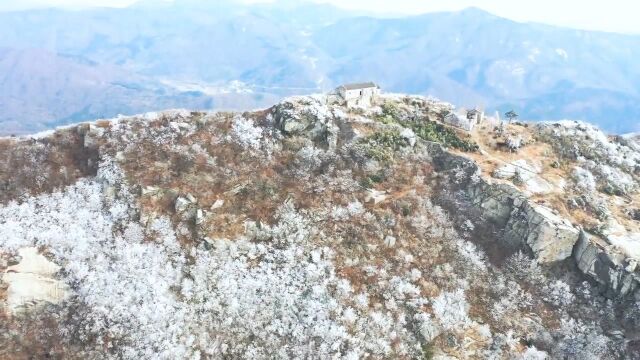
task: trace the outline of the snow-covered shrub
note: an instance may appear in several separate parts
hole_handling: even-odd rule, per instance
[[[544,351],[539,350],[534,346],[530,346],[532,347],[527,347],[527,349],[516,359],[521,360],[544,360],[548,359],[548,354]]]
[[[572,292],[570,286],[566,283],[560,280],[556,280],[545,285],[543,292],[545,301],[551,302],[553,304],[557,306],[568,306],[575,300],[575,296]]]
[[[296,154],[297,168],[304,171],[308,172],[314,170],[319,167],[322,163],[322,159],[323,151],[319,149],[312,145],[308,145],[301,148]]]
[[[400,300],[414,299],[420,296],[420,289],[409,281],[395,275],[389,282],[390,293],[385,297]]]
[[[624,172],[614,167],[604,164],[598,164],[593,170],[598,176],[602,184],[604,184],[602,190],[606,193],[613,195],[629,194],[630,193],[637,189],[638,185],[630,174]]]
[[[343,221],[355,216],[362,215],[365,211],[364,206],[357,200],[349,203],[346,207],[340,206],[334,206],[331,212],[331,217],[336,220]]]
[[[309,221],[301,214],[296,210],[294,204],[291,202],[286,202],[281,206],[279,207],[276,213],[277,224],[272,227],[271,235],[274,242],[281,246],[292,243],[299,243],[308,236],[310,231],[309,226]]]
[[[536,125],[539,135],[548,142],[564,157],[574,159],[581,157],[593,160],[599,163],[608,164],[628,171],[633,169],[640,161],[640,154],[633,149],[610,138],[603,132],[595,126],[583,122],[573,121],[561,121],[556,123],[541,123]]]
[[[436,338],[442,331],[442,327],[434,321],[430,315],[425,313],[419,313],[413,316],[418,325],[418,330],[423,338],[425,342],[429,342]]]
[[[169,222],[159,218],[151,226],[161,237],[158,244],[145,242],[141,225],[126,222],[126,212],[119,209],[129,207],[119,196],[108,200],[103,193],[104,185],[95,181],[82,180],[63,191],[31,198],[22,204],[12,203],[0,209],[0,248],[13,251],[21,247],[34,246],[46,248],[57,264],[64,264],[63,280],[73,289],[72,301],[82,305],[82,312],[70,314],[73,319],[66,328],[59,329],[63,335],[74,340],[87,342],[87,351],[91,350],[90,339],[96,339],[95,346],[108,348],[117,343],[123,358],[139,358],[154,354],[159,358],[191,357],[192,350],[184,346],[182,337],[185,331],[188,312],[178,301],[172,289],[182,276],[182,268],[185,262]],[[117,178],[117,171],[103,171],[101,175],[107,182]],[[123,233],[114,233],[113,228],[118,221],[125,226]],[[105,198],[112,204],[105,205]]]
[[[505,142],[508,148],[512,151],[517,151],[522,147],[523,143],[523,139],[521,135],[509,135],[508,137],[507,135]]]
[[[322,249],[310,254],[295,245],[281,249],[262,244],[226,242],[212,252],[198,252],[194,267],[190,270],[194,281],[185,300],[200,314],[200,324],[212,337],[207,340],[212,345],[204,351],[206,355],[218,357],[225,356],[245,358],[266,358],[273,356],[280,358],[304,357],[313,354],[323,357],[334,356],[337,348],[328,347],[327,344],[338,344],[342,347],[347,346],[348,336],[346,326],[360,317],[352,310],[346,310],[337,300],[330,287],[340,280],[335,276],[331,259],[332,255],[330,249]],[[309,338],[317,338],[321,341],[310,347]],[[250,266],[252,259],[260,258],[260,262]]]
[[[443,292],[433,300],[433,310],[436,317],[445,330],[449,330],[467,327],[471,322],[468,316],[469,305],[461,288],[453,292]]]
[[[596,186],[597,186],[595,178],[591,172],[581,167],[575,166],[572,175],[576,185],[579,190],[585,191],[589,193],[594,193],[596,190]]]
[[[563,357],[591,360],[611,358],[617,358],[613,356],[613,342],[607,337],[603,335],[601,330],[597,325],[584,323],[583,321],[572,318],[563,318],[561,321],[561,326],[556,333],[559,338],[558,346],[559,354]]]
[[[455,244],[459,255],[469,264],[476,268],[476,271],[481,270],[485,270],[486,272],[487,267],[486,260],[486,256],[483,251],[471,242],[459,239],[455,239]]]
[[[263,136],[263,130],[261,127],[255,126],[252,120],[240,116],[236,116],[233,121],[231,132],[232,138],[243,147],[247,149],[259,150],[261,141]]]
[[[530,308],[533,303],[533,299],[530,293],[523,290],[516,282],[512,281],[502,282],[501,279],[496,279],[497,286],[494,290],[499,294],[498,300],[494,302],[490,310],[490,315],[496,320],[510,319],[520,311]]]
[[[517,252],[508,258],[505,267],[511,275],[520,280],[524,280],[534,284],[540,284],[545,281],[545,277],[539,265],[536,260],[529,257],[522,252]]]
[[[275,224],[264,227],[273,241],[251,242],[243,238],[231,241],[219,240],[211,251],[183,249],[178,243],[171,222],[165,218],[152,219],[146,228],[128,219],[125,211],[110,211],[111,207],[123,206],[123,196],[106,197],[103,183],[83,180],[61,192],[34,198],[21,204],[13,203],[0,208],[0,247],[11,251],[34,245],[46,248],[57,263],[65,265],[64,279],[75,293],[73,298],[82,309],[69,315],[73,320],[60,330],[64,338],[87,342],[86,350],[90,352],[89,342],[96,338],[94,348],[114,348],[122,358],[197,358],[201,356],[245,358],[302,358],[312,356],[329,358],[341,355],[390,357],[416,354],[417,341],[408,328],[408,321],[403,309],[422,305],[417,287],[405,279],[397,277],[386,283],[390,307],[398,316],[369,310],[369,296],[364,291],[355,296],[349,282],[335,275],[332,251],[327,248],[306,248],[311,231],[309,221],[290,203],[286,203],[277,211]],[[118,179],[117,171],[104,171],[104,183]],[[361,205],[353,204],[347,207],[354,215],[362,211]],[[184,260],[186,251],[196,261],[191,265]]]

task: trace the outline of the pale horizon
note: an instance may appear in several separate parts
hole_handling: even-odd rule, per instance
[[[471,7],[476,7],[501,17],[520,22],[529,22],[585,30],[611,32],[636,35],[640,34],[640,25],[635,14],[640,13],[640,5],[634,4],[626,0],[594,1],[586,2],[574,0],[563,1],[545,0],[530,1],[482,0],[452,0],[445,3],[433,1],[395,0],[351,0],[347,1],[335,0],[297,0],[301,3],[310,2],[328,3],[344,9],[365,11],[387,15],[413,15],[425,13],[445,11],[456,11]],[[13,11],[55,7],[68,8],[111,7],[120,8],[129,6],[139,1],[133,0],[25,0],[18,3],[10,0],[0,0],[0,11]],[[247,3],[273,3],[281,0],[230,0]],[[181,0],[166,0],[167,3]]]

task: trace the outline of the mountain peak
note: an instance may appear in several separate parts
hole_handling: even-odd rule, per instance
[[[498,17],[490,12],[479,7],[474,6],[470,6],[458,11],[461,13],[466,14],[472,16],[481,16]]]
[[[609,138],[588,124],[568,122],[553,124],[502,123],[477,111],[470,113],[429,97],[384,94],[371,97],[372,104],[346,106],[344,97],[367,96],[342,93],[288,98],[268,109],[238,113],[177,110],[89,123],[59,130],[42,138],[0,140],[0,216],[0,267],[3,283],[0,293],[0,330],[12,329],[13,336],[1,339],[3,348],[17,355],[91,358],[93,354],[139,358],[166,351],[168,357],[263,358],[353,357],[422,358],[441,353],[466,358],[544,358],[570,352],[581,359],[623,354],[636,357],[627,339],[636,331],[619,325],[635,316],[633,299],[640,289],[637,274],[637,209],[639,204],[637,179],[632,175],[640,153],[618,139]],[[519,339],[528,339],[528,346],[507,346]],[[532,311],[544,311],[544,316],[532,316]],[[223,338],[225,346],[211,346]],[[49,336],[33,336],[35,330]]]

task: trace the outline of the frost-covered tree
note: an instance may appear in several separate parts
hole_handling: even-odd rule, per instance
[[[571,288],[568,284],[560,280],[555,280],[545,285],[544,292],[545,300],[557,306],[570,306],[575,299],[575,295],[572,293]]]
[[[263,137],[263,129],[254,125],[253,121],[237,115],[233,120],[231,132],[232,138],[245,148],[249,149],[258,150],[260,149],[260,144]]]
[[[452,292],[444,292],[434,299],[432,304],[435,316],[446,331],[447,330],[467,327],[471,322],[468,316],[469,303],[468,305],[463,289],[459,289]]]

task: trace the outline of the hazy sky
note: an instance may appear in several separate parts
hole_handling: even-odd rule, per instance
[[[577,28],[632,33],[640,34],[640,22],[637,17],[640,12],[640,1],[634,0],[477,0],[327,0],[299,0],[304,1],[328,2],[341,7],[356,9],[364,9],[384,13],[411,14],[435,11],[456,10],[471,6],[475,6],[486,10],[492,13],[518,21],[530,21]],[[88,6],[92,5],[122,7],[135,2],[135,0],[0,0],[0,10],[12,10],[48,6]],[[267,2],[275,0],[235,0],[247,2]]]

